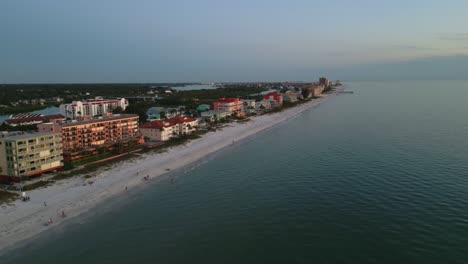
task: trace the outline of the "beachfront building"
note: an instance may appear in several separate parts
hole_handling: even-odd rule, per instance
[[[242,116],[244,115],[243,110],[243,105],[242,101],[238,98],[221,98],[217,101],[213,102],[214,110],[221,110],[227,112],[228,112],[229,115],[234,114],[238,116]]]
[[[88,117],[105,116],[108,114],[112,113],[113,110],[119,107],[123,110],[127,108],[129,104],[127,99],[123,98],[111,99],[104,99],[101,97],[97,97],[94,99],[89,99],[81,101],[74,101],[70,104],[64,104],[60,106],[60,112],[68,119],[79,119]]]
[[[178,124],[170,122],[166,120],[154,120],[141,125],[140,126],[140,130],[142,135],[150,140],[155,141],[166,141],[177,135],[178,131]]]
[[[298,101],[299,92],[288,91],[282,94],[283,100],[285,102],[293,103]]]
[[[141,134],[146,138],[153,141],[166,141],[172,138],[182,135],[187,135],[191,134],[197,130],[198,124],[198,120],[189,117],[179,116],[175,116],[177,117],[167,119],[151,121],[141,125],[140,128]]]
[[[269,92],[271,93],[264,94],[263,97],[264,100],[269,100],[273,108],[274,107],[278,107],[282,105],[283,103],[283,97],[281,93],[277,92]]]
[[[263,100],[255,103],[255,108],[256,112],[261,113],[267,112],[271,110],[272,108],[272,106],[270,100]]]
[[[330,81],[329,79],[325,77],[321,77],[320,79],[319,77],[319,84],[326,88],[326,87],[330,86]]]
[[[79,153],[84,151],[94,153],[97,147],[109,147],[117,143],[127,143],[134,140],[138,141],[140,137],[138,126],[139,115],[129,114],[127,115],[115,115],[82,121],[71,120],[73,121],[43,123],[38,125],[39,132],[58,132],[62,134],[63,150],[65,160],[76,160],[84,156]]]
[[[214,122],[215,121],[223,119],[230,115],[229,113],[223,110],[210,110],[201,113],[201,117],[208,121]]]
[[[308,89],[309,91],[309,97],[307,98],[314,97],[319,97],[322,93],[324,88],[326,88],[323,85],[315,83],[307,83],[309,84],[304,84],[303,89]]]
[[[50,115],[34,114],[29,116],[27,115],[22,116],[24,117],[17,116],[13,118],[8,119],[4,121],[4,124],[14,127],[16,126],[35,125],[53,120],[60,119],[58,120],[63,120],[66,118],[62,115],[60,114]]]
[[[243,106],[243,112],[248,115],[256,113],[255,112],[255,100],[244,99],[242,100]]]
[[[60,169],[63,164],[62,147],[62,139],[60,133],[50,132],[45,133],[15,132],[2,132],[0,135],[0,175],[5,177],[15,177],[17,178],[25,176],[27,177],[41,174],[48,171]]]

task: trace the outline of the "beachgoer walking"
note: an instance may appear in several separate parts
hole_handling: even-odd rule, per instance
[[[43,206],[47,206],[47,204],[45,200],[43,204],[45,205]]]

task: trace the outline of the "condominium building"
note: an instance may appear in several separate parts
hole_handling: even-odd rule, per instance
[[[174,137],[181,135],[187,135],[195,132],[198,126],[198,120],[188,117],[178,116],[173,118],[161,120],[155,120],[141,125],[140,128],[141,134],[145,137],[155,141],[166,141]]]
[[[63,159],[62,152],[62,141],[61,134],[53,132],[41,133],[15,132],[2,132],[0,138],[0,175],[5,176],[14,177],[31,176],[38,175],[45,172],[61,168]]]
[[[239,116],[243,116],[244,115],[243,110],[243,105],[242,101],[238,98],[221,98],[217,101],[213,102],[214,110],[222,110],[227,112],[230,114],[234,113]]]
[[[293,103],[297,101],[300,94],[298,92],[288,91],[284,93],[283,94],[283,101]]]
[[[308,83],[310,84],[305,84],[303,85],[303,89],[308,89],[309,91],[309,97],[316,97],[320,96],[324,88],[325,88],[324,85],[319,84],[315,83]]]
[[[104,99],[101,97],[97,97],[94,99],[89,99],[82,101],[74,101],[70,104],[64,104],[60,106],[60,111],[66,118],[71,119],[78,119],[86,117],[104,116],[107,114],[112,113],[113,110],[119,107],[124,111],[129,104],[128,100],[124,98],[112,99]]]
[[[278,92],[270,92],[272,93],[268,93],[264,95],[263,94],[263,99],[266,100],[270,100],[270,103],[271,101],[273,107],[277,107],[282,105],[283,103],[283,96]]]
[[[324,86],[325,88],[329,86],[330,84],[330,82],[328,78],[324,77],[320,77],[319,80],[319,84]]]
[[[37,129],[41,132],[51,131],[54,132],[60,132],[62,135],[64,155],[70,152],[74,152],[100,146],[109,146],[116,143],[125,142],[136,139],[140,136],[138,126],[139,115],[128,114],[130,115],[116,115],[83,121],[54,122],[39,124]]]
[[[255,100],[250,100],[244,99],[242,100],[243,106],[243,112],[246,114],[251,114],[255,113],[255,107],[256,103]]]

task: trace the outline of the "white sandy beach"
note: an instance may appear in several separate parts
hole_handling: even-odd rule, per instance
[[[193,164],[197,161],[223,148],[298,115],[299,113],[317,106],[335,94],[325,95],[321,98],[278,113],[251,118],[251,121],[244,123],[232,123],[221,131],[211,132],[199,139],[193,140],[185,145],[174,147],[163,153],[147,153],[134,160],[122,162],[115,165],[110,170],[97,172],[93,185],[86,185],[87,180],[82,177],[75,177],[60,181],[50,187],[34,190],[28,193],[31,198],[30,202],[15,201],[12,206],[0,208],[0,255],[19,242],[37,235],[55,226],[63,224],[66,220],[95,208],[98,204],[109,198],[126,192],[125,185],[130,190],[138,185],[145,184],[142,178],[150,174],[150,181],[156,177],[168,172],[167,169],[174,170]],[[54,223],[50,226],[45,225],[49,218],[54,218]],[[62,211],[66,212],[67,217],[63,219],[60,215]],[[44,201],[48,203],[44,206]]]

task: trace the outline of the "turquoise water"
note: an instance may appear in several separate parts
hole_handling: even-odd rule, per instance
[[[168,177],[143,189],[131,190],[128,196],[120,197],[80,219],[73,219],[70,224],[33,241],[2,258],[1,263],[364,263],[466,263],[468,259],[468,106],[468,82],[356,82],[348,84],[348,89],[356,92],[352,95],[340,95],[317,108],[241,144],[225,150],[215,157],[186,172],[176,173],[173,185]]]

